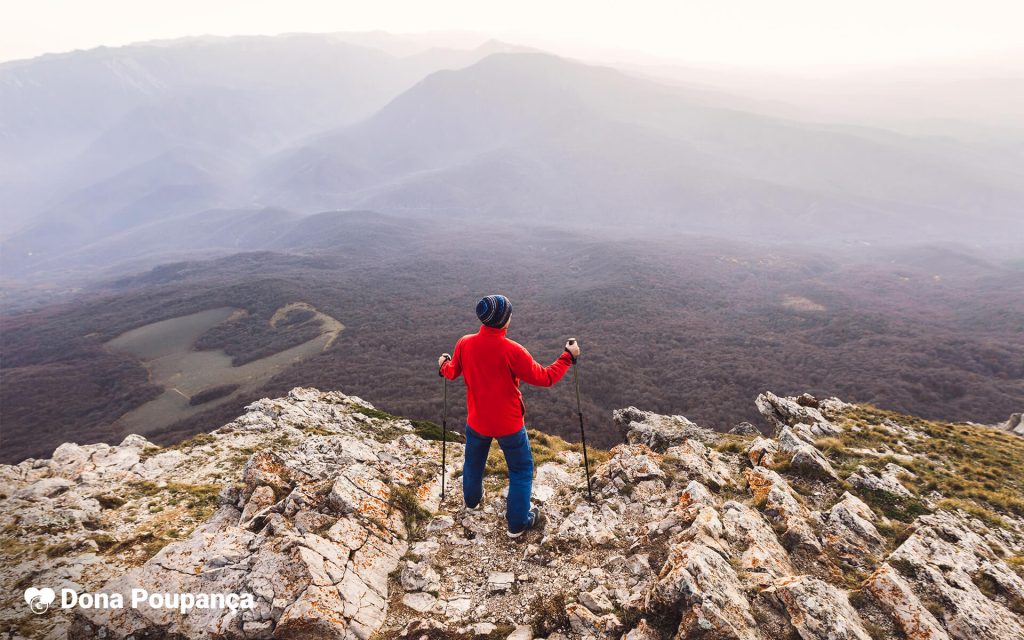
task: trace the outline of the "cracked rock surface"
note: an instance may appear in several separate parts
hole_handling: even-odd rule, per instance
[[[408,421],[377,418],[368,403],[339,393],[296,388],[286,398],[257,400],[242,417],[217,430],[165,451],[131,435],[119,446],[64,444],[55,451],[54,458],[1,468],[5,481],[16,488],[3,506],[19,513],[16,525],[29,533],[61,524],[64,553],[27,559],[13,569],[13,580],[107,594],[120,593],[128,603],[133,586],[155,593],[249,593],[254,599],[253,609],[193,609],[186,615],[173,608],[79,609],[46,617],[47,626],[30,619],[22,637],[73,638],[206,637],[229,638],[310,637],[369,638],[386,620],[390,575],[408,548],[408,532],[403,507],[411,496],[425,509],[436,509],[438,476],[431,443],[417,437]]]
[[[588,503],[580,454],[563,441],[535,469],[534,502],[543,507],[543,523],[513,541],[506,536],[504,477],[489,475],[482,504],[471,512],[461,505],[461,447],[449,444],[446,500],[440,501],[440,443],[419,438],[412,423],[374,410],[362,399],[297,387],[285,398],[260,400],[223,428],[166,449],[131,435],[118,446],[64,444],[48,459],[0,467],[8,525],[2,576],[19,590],[32,583],[114,594],[142,585],[151,592],[242,592],[253,596],[252,609],[150,609],[52,611],[43,617],[29,614],[17,591],[4,602],[2,630],[8,638],[392,639],[397,638],[628,639],[837,640],[1024,639],[1023,521],[1009,514],[986,521],[917,494],[914,474],[886,452],[873,464],[845,463],[829,454],[843,430],[867,428],[848,419],[853,407],[832,398],[760,396],[756,404],[778,434],[772,439],[748,428],[722,436],[678,416],[663,416],[630,408],[615,413],[625,443],[599,455],[592,469],[595,503]],[[881,425],[904,443],[929,437],[916,423]],[[904,450],[904,464],[916,469],[913,456]]]

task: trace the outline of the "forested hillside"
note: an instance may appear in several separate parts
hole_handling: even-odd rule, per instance
[[[62,441],[112,441],[124,436],[110,427],[118,415],[151,399],[157,393],[140,364],[103,346],[127,330],[213,308],[232,307],[247,311],[200,336],[195,349],[225,348],[239,364],[309,339],[315,328],[297,321],[268,326],[276,309],[300,300],[343,323],[344,329],[327,349],[280,372],[263,388],[148,436],[167,443],[221,424],[249,401],[302,384],[343,387],[358,395],[373,393],[382,409],[431,420],[439,416],[441,387],[434,368],[437,355],[450,350],[459,336],[478,329],[473,307],[480,295],[500,291],[511,297],[515,309],[509,335],[524,344],[544,364],[556,358],[566,337],[579,336],[585,353],[579,365],[585,412],[595,443],[611,443],[610,409],[632,403],[666,413],[682,413],[711,428],[726,429],[743,420],[757,420],[750,403],[769,379],[777,390],[829,393],[931,418],[1000,422],[1017,410],[1024,393],[1024,289],[1020,271],[946,248],[904,252],[815,252],[788,246],[761,247],[696,238],[667,241],[610,240],[537,228],[469,228],[365,235],[360,244],[339,231],[336,250],[300,256],[263,253],[167,265],[139,275],[111,281],[71,303],[2,319],[4,460],[46,454]],[[552,389],[525,389],[530,427],[576,439],[571,378]],[[451,414],[456,425],[465,416],[460,382],[455,384]]]

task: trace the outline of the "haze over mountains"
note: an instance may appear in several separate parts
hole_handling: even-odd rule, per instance
[[[611,409],[633,402],[722,430],[755,416],[750,400],[765,389],[841,396],[935,419],[1001,422],[1024,405],[1024,267],[1017,238],[1024,237],[1024,130],[1009,111],[1020,83],[1012,78],[979,79],[990,95],[1008,98],[987,113],[969,100],[938,101],[940,85],[918,104],[930,114],[897,126],[911,110],[847,88],[867,110],[842,109],[802,96],[788,104],[782,86],[751,88],[738,77],[711,78],[679,69],[599,66],[499,42],[443,49],[412,38],[373,33],[186,39],[54,55],[0,65],[0,411],[4,427],[0,461],[48,454],[61,442],[121,441],[123,421],[173,391],[188,409],[162,417],[151,436],[166,444],[218,426],[258,398],[309,385],[370,394],[382,409],[421,418],[436,418],[433,359],[476,325],[471,308],[481,294],[503,291],[517,305],[513,335],[544,361],[572,334],[585,345],[583,402],[595,443],[612,442]],[[530,426],[572,438],[578,429],[560,393],[527,393]],[[154,376],[154,360],[112,348],[124,336],[143,335],[160,354],[173,344],[182,368]],[[260,384],[241,383],[187,368],[211,360],[222,366],[259,368]],[[192,322],[214,311],[229,318],[209,328]],[[345,327],[328,342],[323,317]],[[836,86],[795,86],[821,98]],[[184,325],[201,333],[190,346],[178,330]]]
[[[0,168],[3,176],[4,238],[14,234],[23,239],[5,246],[5,259],[27,255],[50,257],[115,233],[182,213],[193,213],[224,203],[249,203],[252,199],[237,185],[253,162],[303,137],[362,119],[430,72],[443,67],[464,65],[500,48],[500,44],[471,51],[434,50],[400,58],[375,49],[351,45],[330,36],[298,36],[195,39],[55,55],[0,65]]]
[[[4,201],[3,265],[6,276],[108,266],[126,253],[161,255],[204,247],[240,251],[264,246],[222,233],[239,212],[282,208],[290,219],[329,210],[360,209],[435,219],[529,221],[658,234],[677,232],[768,239],[857,242],[1002,241],[1023,230],[1024,158],[1020,145],[998,145],[964,137],[911,136],[893,131],[780,117],[769,104],[716,90],[685,86],[497,43],[467,50],[396,47],[399,39],[352,34],[190,39],[55,55],[0,65],[0,196]],[[189,225],[188,241],[173,242],[182,225]]]

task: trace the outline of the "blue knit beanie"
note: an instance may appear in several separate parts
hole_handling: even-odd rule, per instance
[[[482,324],[492,328],[501,328],[507,323],[511,315],[512,309],[511,303],[505,296],[496,294],[486,296],[480,300],[476,307],[476,313]]]

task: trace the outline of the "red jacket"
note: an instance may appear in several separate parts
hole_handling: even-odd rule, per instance
[[[440,373],[451,381],[464,374],[467,390],[468,423],[477,432],[485,436],[498,437],[512,434],[524,426],[525,408],[519,386],[520,380],[532,385],[548,387],[559,381],[572,363],[571,355],[564,351],[549,367],[541,367],[523,346],[506,337],[506,330],[481,326],[478,333],[464,336],[456,343],[452,358],[441,366]]]

